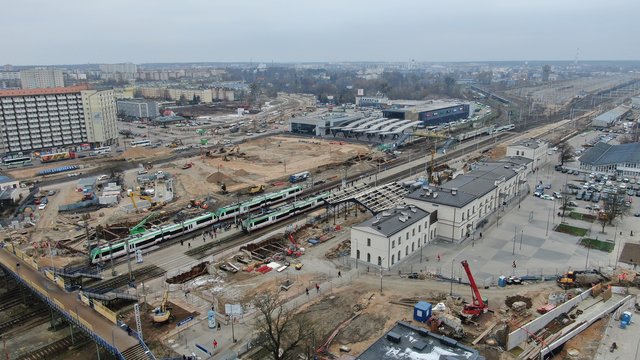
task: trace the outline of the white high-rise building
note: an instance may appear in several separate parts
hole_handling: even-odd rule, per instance
[[[34,68],[36,69],[21,70],[20,75],[21,84],[23,89],[47,88],[64,87],[63,70],[58,69]]]
[[[102,64],[99,66],[100,70],[104,73],[124,73],[135,74],[137,71],[137,65],[132,63],[121,63],[117,64]]]
[[[113,90],[98,91],[89,89],[86,85],[51,89],[38,89],[8,90],[0,91],[0,155],[30,152],[36,150],[59,150],[63,149],[74,150],[75,146],[85,143],[89,143],[95,146],[111,145],[117,141],[117,123],[115,97]]]

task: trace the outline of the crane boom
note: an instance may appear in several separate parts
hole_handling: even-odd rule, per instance
[[[469,280],[472,291],[472,305],[465,306],[464,311],[465,313],[473,315],[479,315],[487,310],[487,305],[482,299],[481,295],[477,286],[474,278],[470,270],[468,262],[464,259],[461,263],[464,269]]]

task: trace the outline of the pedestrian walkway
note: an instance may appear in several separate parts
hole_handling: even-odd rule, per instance
[[[80,326],[85,328],[101,338],[106,344],[114,347],[121,353],[138,345],[137,339],[129,335],[115,324],[82,303],[78,298],[77,294],[67,292],[63,290],[43,275],[43,274],[32,268],[24,261],[15,256],[9,251],[5,249],[0,249],[0,262],[1,266],[19,278],[29,286],[32,290],[48,300],[48,302],[56,304],[58,309],[63,312],[69,317],[77,320]]]

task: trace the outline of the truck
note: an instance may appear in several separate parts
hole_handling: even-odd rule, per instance
[[[295,183],[300,182],[305,180],[310,176],[310,172],[309,171],[306,171],[291,175],[290,174],[289,181],[291,183]]]
[[[584,286],[591,286],[610,279],[597,270],[593,270],[571,271],[557,277],[556,281],[557,285],[564,289],[575,287]]]

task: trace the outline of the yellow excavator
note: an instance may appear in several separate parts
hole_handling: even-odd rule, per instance
[[[161,324],[169,321],[169,322],[174,320],[174,316],[171,314],[170,310],[167,306],[168,294],[168,290],[169,289],[165,290],[162,302],[160,306],[154,309],[153,314],[153,324]]]

